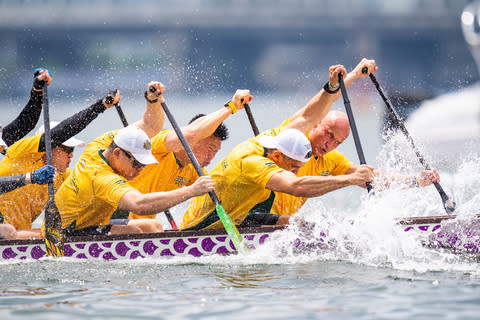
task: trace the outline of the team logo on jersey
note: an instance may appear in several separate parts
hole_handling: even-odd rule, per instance
[[[114,182],[117,184],[122,185],[127,183],[126,180],[122,179],[119,179]]]
[[[78,196],[79,191],[79,187],[78,187],[76,179],[74,175],[72,173],[71,176],[71,180],[70,178],[71,186],[73,189],[76,195],[77,194]]]
[[[271,161],[267,161],[263,164],[265,164],[265,166],[270,167],[277,165],[273,162]]]

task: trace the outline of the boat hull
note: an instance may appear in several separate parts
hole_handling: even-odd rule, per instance
[[[110,260],[183,256],[199,257],[207,255],[220,254],[228,254],[236,252],[233,244],[223,230],[208,230],[204,231],[190,231],[178,232],[172,231],[160,233],[126,235],[71,237],[65,240],[65,256],[78,259],[101,260]],[[43,240],[18,240],[8,241],[2,240],[0,244],[0,252],[2,260],[13,261],[22,260],[39,259],[45,256],[45,246]],[[256,248],[263,244],[273,231],[281,229],[283,227],[270,227],[266,228],[246,228],[242,230],[242,235],[249,247]]]
[[[179,256],[184,257],[198,257],[216,254],[230,254],[236,252],[234,247],[224,230],[203,230],[201,231],[170,231],[159,233],[128,235],[114,235],[70,237],[65,240],[65,256],[77,259],[100,260],[125,260],[141,258],[162,258]],[[450,216],[422,217],[403,218],[398,222],[398,226],[405,232],[420,240],[423,245],[434,248],[444,248],[456,253],[480,254],[480,215],[464,219],[455,219],[457,216]],[[45,257],[45,245],[43,240],[0,240],[0,260],[7,261],[36,260]],[[265,243],[273,232],[285,229],[281,226],[271,226],[273,227],[239,229],[248,246],[253,249],[257,248]],[[316,247],[325,245],[326,235],[322,233],[316,239],[317,243],[313,243],[300,239],[293,241],[292,245],[299,249]]]

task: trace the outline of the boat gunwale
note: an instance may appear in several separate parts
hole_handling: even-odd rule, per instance
[[[398,223],[402,225],[406,225],[427,224],[436,224],[446,220],[452,220],[458,217],[457,215],[442,215],[440,216],[435,216],[415,217],[411,217],[403,218],[399,219]],[[477,219],[480,218],[480,214],[475,214],[477,215],[470,216],[468,217]],[[461,217],[466,218],[467,216],[463,216]]]
[[[168,230],[163,232],[153,233],[126,234],[108,235],[77,236],[65,237],[65,244],[71,243],[102,241],[116,241],[129,240],[133,241],[137,240],[152,239],[179,238],[210,236],[218,236],[227,235],[225,229],[211,229],[209,230],[188,231]],[[443,221],[456,219],[458,215],[443,215],[439,216],[413,217],[400,218],[397,223],[404,226],[422,224],[437,224]],[[284,230],[287,226],[266,226],[264,227],[253,227],[239,228],[239,233],[244,234],[269,233],[279,230]],[[33,245],[44,244],[44,238],[39,239],[26,239],[0,240],[0,246],[16,245]],[[478,220],[480,218],[480,214],[470,216]]]
[[[65,238],[65,244],[83,242],[116,241],[129,240],[133,241],[137,240],[152,239],[179,238],[210,236],[220,236],[227,235],[225,229],[213,229],[209,230],[188,231],[168,230],[163,232],[153,233],[125,234],[105,235],[79,236],[71,236]],[[286,228],[286,226],[270,226],[266,227],[253,227],[239,228],[239,232],[243,235],[247,234],[266,233],[271,233],[278,230],[282,230]],[[0,246],[15,245],[15,246],[22,245],[36,245],[45,243],[43,238],[39,239],[24,239],[4,240],[0,240]]]

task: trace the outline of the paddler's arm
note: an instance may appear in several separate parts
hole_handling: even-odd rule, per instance
[[[189,145],[195,145],[197,142],[210,136],[215,132],[222,122],[235,112],[244,108],[244,105],[253,99],[249,90],[242,90],[238,89],[230,101],[235,105],[233,106],[224,106],[220,109],[205,116],[200,117],[181,129]],[[165,145],[167,149],[174,152],[178,152],[184,150],[184,148],[174,131],[171,131],[167,136],[165,140]]]
[[[434,168],[428,170],[422,170],[419,174],[415,175],[408,175],[396,174],[387,176],[382,174],[379,170],[374,170],[375,178],[373,182],[377,188],[385,189],[389,188],[392,183],[396,183],[405,185],[407,187],[425,187],[430,185],[434,183],[440,183],[440,177],[438,171]],[[345,174],[351,174],[355,173],[357,169],[362,166],[356,165],[352,165]],[[363,184],[362,187],[366,187]]]
[[[374,73],[379,68],[377,68],[374,60],[369,60],[364,58],[348,75],[344,66],[342,65],[334,65],[329,68],[329,83],[325,84],[329,87],[329,91],[333,91],[336,93],[328,93],[325,89],[321,89],[303,108],[298,111],[291,117],[291,122],[284,128],[294,128],[306,133],[309,131],[323,119],[330,109],[332,105],[341,95],[339,88],[338,76],[340,73],[345,77],[344,82],[347,87],[357,79]],[[369,72],[365,74],[361,70],[366,66]]]
[[[329,176],[308,176],[298,177],[288,171],[284,171],[274,174],[267,183],[266,188],[274,191],[287,193],[297,197],[316,197],[341,188],[352,185],[365,185],[366,182],[371,182],[373,179],[373,168],[364,164],[362,167],[354,173],[349,175]]]
[[[30,99],[17,118],[4,127],[2,131],[2,138],[8,146],[9,146],[21,139],[34,129],[39,119],[42,109],[42,89],[45,83],[50,84],[52,80],[52,75],[47,69],[36,69],[34,76],[34,82],[32,87]]]
[[[67,140],[80,132],[89,124],[101,113],[102,113],[107,109],[112,107],[120,101],[120,94],[118,90],[109,92],[103,99],[100,99],[89,107],[75,114],[61,122],[51,130],[51,141],[52,149],[60,145]],[[38,152],[45,152],[45,135],[42,135],[40,142]]]
[[[171,191],[163,192],[156,192],[144,194],[136,190],[132,190],[125,193],[120,200],[118,207],[118,209],[130,211],[140,215],[151,215],[163,211],[191,198],[214,190],[214,183],[210,176],[202,176],[195,181],[192,185]]]
[[[165,99],[163,95],[165,92],[165,86],[160,82],[152,81],[147,85],[147,89],[144,94],[146,102],[146,109],[142,119],[135,122],[134,125],[141,129],[151,138],[157,134],[162,128],[164,124],[164,113],[161,104],[165,102]],[[155,88],[155,90],[150,90],[151,87]]]
[[[54,182],[55,172],[55,166],[47,165],[43,167],[32,172],[15,176],[4,176],[0,177],[0,194],[6,193],[18,188],[24,186],[28,184],[45,184]]]

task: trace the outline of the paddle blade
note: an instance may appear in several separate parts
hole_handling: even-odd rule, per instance
[[[216,211],[224,227],[238,252],[244,252],[249,250],[247,246],[243,241],[243,239],[230,216],[226,213],[224,209],[219,202],[216,206]]]
[[[456,207],[456,203],[450,199],[446,199],[448,200],[444,202],[444,207],[447,213],[450,214],[454,212]]]
[[[47,202],[45,209],[45,235],[46,255],[54,257],[60,257],[64,256],[64,242],[62,230],[61,219],[59,212],[56,206],[53,198]]]

